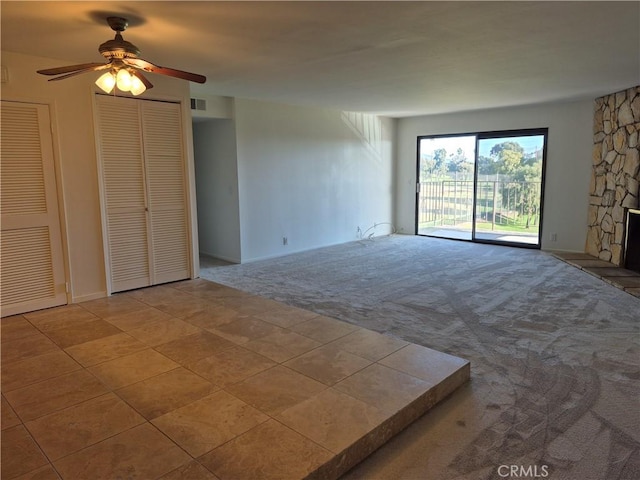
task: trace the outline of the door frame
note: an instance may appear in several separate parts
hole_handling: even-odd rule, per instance
[[[543,222],[545,181],[547,148],[548,138],[548,128],[542,126],[541,128],[519,129],[500,131],[496,131],[480,132],[476,134],[476,153],[474,175],[474,195],[472,233],[472,240],[477,243],[511,246],[516,247],[534,249],[541,249],[543,236]],[[478,146],[480,140],[495,138],[505,138],[522,137],[524,136],[543,136],[542,159],[540,182],[541,182],[539,203],[540,207],[539,216],[539,225],[537,242],[533,244],[522,242],[515,242],[509,241],[477,238],[476,233],[476,216],[478,176],[479,175],[477,166],[479,157]]]
[[[414,219],[415,227],[414,235],[427,236],[431,235],[419,234],[419,223],[420,185],[420,144],[422,139],[450,138],[463,137],[476,137],[475,148],[477,148],[477,134],[473,133],[454,133],[452,134],[446,134],[424,135],[417,137],[417,143],[416,154],[417,158],[416,165],[416,177],[415,200],[415,217]],[[474,199],[475,197],[475,186],[476,166],[477,162],[474,157]],[[453,240],[464,240],[469,241],[473,239],[473,230],[471,239],[450,238],[444,237],[434,237],[437,238],[445,238]],[[472,221],[472,223],[472,229],[474,226]]]
[[[415,235],[431,237],[431,235],[419,234],[420,172],[420,144],[422,139],[437,138],[450,138],[470,136],[475,136],[473,202],[472,222],[471,239],[467,239],[440,237],[433,237],[461,241],[469,241],[477,243],[500,245],[534,249],[541,249],[543,236],[543,219],[546,166],[548,143],[548,127],[472,132],[445,134],[421,135],[417,136],[416,153],[416,170],[414,231]],[[477,238],[476,233],[476,217],[478,177],[479,173],[478,164],[479,153],[478,148],[480,139],[522,137],[525,136],[544,136],[542,151],[540,202],[538,237],[535,244],[522,242]]]

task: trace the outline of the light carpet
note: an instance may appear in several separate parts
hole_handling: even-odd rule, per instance
[[[391,235],[240,265],[214,266],[218,262],[202,259],[201,277],[302,308],[470,360],[472,381],[349,472],[346,479],[399,479],[464,480],[519,478],[547,478],[555,480],[640,480],[640,300],[542,251],[404,235]]]

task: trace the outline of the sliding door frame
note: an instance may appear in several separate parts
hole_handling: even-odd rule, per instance
[[[501,245],[533,249],[541,249],[543,234],[543,224],[544,202],[548,131],[547,127],[507,130],[499,130],[476,132],[444,134],[422,135],[417,137],[416,160],[415,210],[415,235],[433,236],[419,233],[420,183],[421,152],[420,147],[421,140],[447,137],[451,138],[469,136],[475,136],[473,202],[471,239],[450,238],[451,240],[468,241],[477,243]],[[482,238],[478,238],[476,234],[476,222],[479,173],[478,163],[479,157],[479,141],[494,138],[504,138],[523,137],[526,136],[543,136],[541,167],[539,207],[539,221],[538,236],[536,244],[530,243]],[[447,238],[445,237],[437,237],[433,238]]]
[[[472,238],[474,242],[478,243],[502,245],[534,249],[540,249],[542,244],[543,232],[544,195],[545,187],[546,158],[547,152],[548,128],[534,128],[530,129],[523,129],[499,131],[480,132],[476,134],[476,147],[474,193],[473,218],[472,227]],[[476,217],[478,177],[479,141],[494,138],[505,138],[522,137],[524,136],[543,136],[541,174],[540,179],[541,185],[540,190],[538,239],[535,244],[502,240],[498,240],[478,238],[476,234]]]
[[[453,134],[440,134],[420,136],[417,139],[417,150],[416,173],[415,206],[415,235],[430,236],[428,235],[419,233],[420,229],[419,225],[420,213],[419,214],[420,206],[421,182],[421,144],[421,140],[426,139],[456,138],[463,137],[473,137],[477,134],[469,133],[457,133]],[[474,157],[473,167],[474,165],[474,185],[475,183],[475,176],[476,162]],[[470,240],[473,238],[467,239],[455,238],[451,237],[450,239],[459,240]],[[436,237],[439,238],[450,238],[448,237]],[[477,139],[476,141],[476,149],[477,147]]]

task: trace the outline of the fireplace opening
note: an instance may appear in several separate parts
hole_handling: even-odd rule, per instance
[[[625,251],[624,255],[625,261],[625,268],[636,272],[640,272],[640,210],[628,209],[627,212],[626,231],[625,240]]]

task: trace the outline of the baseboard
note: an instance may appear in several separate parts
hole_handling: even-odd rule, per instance
[[[352,243],[361,243],[376,240],[385,237],[389,237],[396,234],[392,233],[387,234],[382,234],[370,237],[360,239],[343,241],[320,245],[307,247],[300,249],[289,250],[285,252],[271,254],[263,256],[246,259],[242,261],[243,264],[272,259],[294,254],[305,253],[310,251]]]
[[[200,254],[209,257],[216,259],[222,260],[227,262],[239,264],[241,263],[240,259],[233,257],[228,257],[224,255],[215,254],[200,250]]]
[[[100,291],[102,292],[97,292],[89,294],[77,296],[72,295],[70,303],[79,303],[83,302],[97,299],[107,297],[107,292],[105,291]]]

